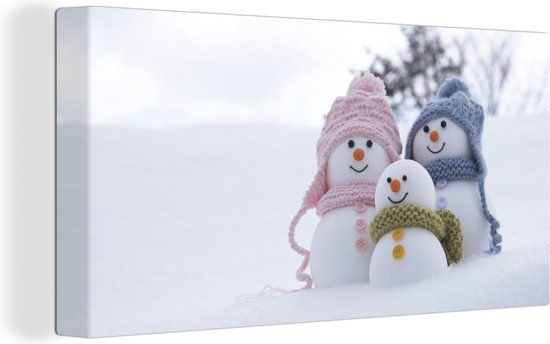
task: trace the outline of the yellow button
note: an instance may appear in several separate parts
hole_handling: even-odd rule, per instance
[[[398,260],[402,259],[405,253],[404,245],[398,244],[396,245],[395,245],[392,251],[392,256],[393,254],[394,259]]]
[[[394,230],[392,234],[392,238],[397,241],[398,240],[402,238],[404,234],[404,230],[403,228],[399,228],[395,230]]]

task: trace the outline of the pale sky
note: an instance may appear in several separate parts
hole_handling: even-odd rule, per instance
[[[393,57],[405,43],[397,25],[319,21],[187,13],[179,12],[93,8],[89,23],[91,125],[98,125],[158,128],[178,126],[253,122],[320,126],[335,97],[344,95],[352,78],[351,69],[366,69],[370,62],[364,46]],[[516,34],[516,40],[530,48],[520,56],[521,65],[532,68],[536,56],[529,49],[540,49],[542,34]],[[544,54],[549,55],[546,43]]]

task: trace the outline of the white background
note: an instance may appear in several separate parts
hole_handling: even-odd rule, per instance
[[[66,6],[100,5],[298,17],[339,19],[394,23],[537,31],[550,31],[546,13],[540,1],[524,1],[507,4],[500,2],[496,8],[478,1],[462,1],[453,5],[443,5],[441,1],[402,1],[396,2],[342,1],[327,3],[280,1],[266,2],[250,1],[98,1],[94,2],[44,0],[40,1],[3,1],[0,7],[1,34],[0,39],[1,58],[0,123],[0,227],[2,232],[0,251],[0,309],[0,343],[48,342],[81,342],[81,339],[57,337],[54,333],[54,170],[54,12],[56,8]],[[301,340],[328,342],[359,341],[400,341],[417,340],[454,342],[479,341],[542,341],[550,338],[547,327],[550,317],[550,307],[540,307],[412,316],[222,330],[102,339],[95,341],[144,343],[153,340],[160,342],[275,342]]]

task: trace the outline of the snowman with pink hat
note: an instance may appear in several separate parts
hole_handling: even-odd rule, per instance
[[[304,197],[301,207],[291,222],[289,233],[289,241],[292,248],[304,258],[296,274],[297,279],[305,283],[303,290],[311,287],[326,288],[344,284],[368,282],[370,261],[374,246],[369,235],[369,225],[376,212],[374,205],[374,198],[376,183],[384,169],[399,158],[402,148],[398,130],[385,94],[385,87],[380,79],[369,73],[354,78],[349,87],[346,96],[336,98],[326,118],[326,122],[317,143],[317,155],[318,169],[314,179]],[[310,208],[315,208],[320,220],[313,237],[310,251],[298,244],[295,239],[295,230],[300,220]],[[305,271],[311,263],[311,276]]]

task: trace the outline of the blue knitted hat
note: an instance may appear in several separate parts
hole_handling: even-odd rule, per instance
[[[482,107],[471,99],[467,86],[459,78],[452,78],[445,81],[441,86],[437,93],[436,99],[426,104],[410,130],[406,143],[405,158],[414,160],[413,151],[413,141],[416,134],[421,128],[429,122],[438,118],[445,117],[451,120],[463,129],[468,138],[476,166],[476,171],[475,179],[478,181],[482,207],[484,214],[491,226],[491,240],[489,251],[491,253],[497,253],[502,249],[499,245],[502,239],[500,235],[497,231],[500,226],[499,222],[494,218],[487,208],[484,186],[485,179],[487,171],[481,148],[481,137],[483,130],[484,115]]]

